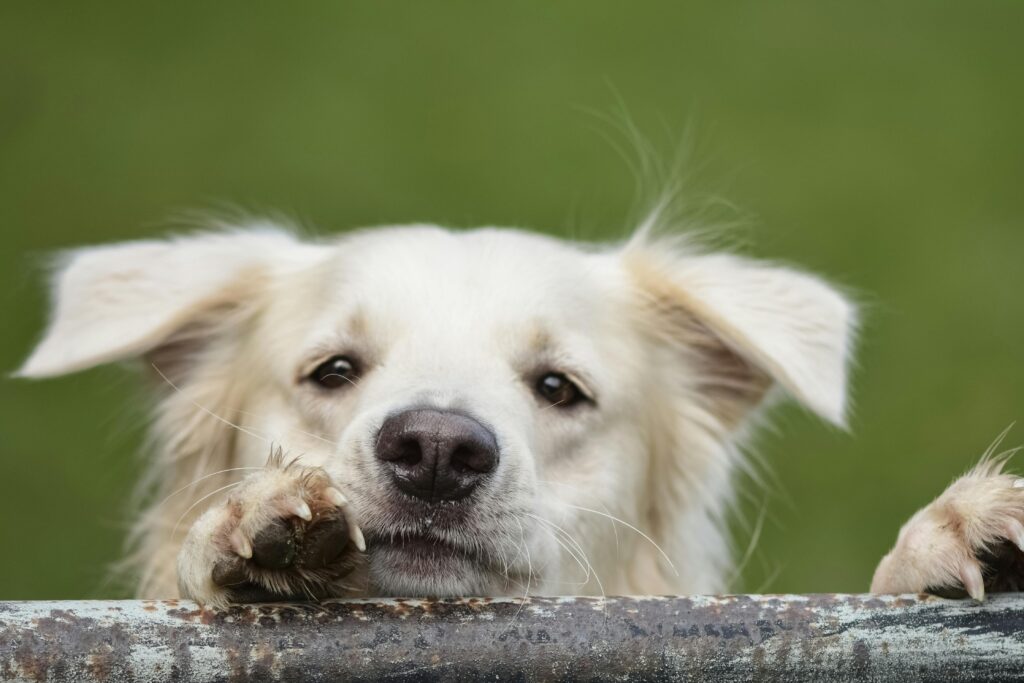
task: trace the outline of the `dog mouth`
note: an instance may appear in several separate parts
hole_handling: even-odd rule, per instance
[[[513,584],[529,572],[522,525],[511,521],[517,517],[511,511],[491,512],[487,519],[481,519],[479,508],[465,503],[417,504],[403,496],[397,500],[379,501],[373,507],[373,514],[364,515],[362,528],[366,541],[366,555],[369,587],[376,595],[392,597],[481,595],[505,594]]]
[[[424,564],[442,564],[457,560],[476,561],[480,559],[477,552],[432,534],[418,532],[389,535],[371,535],[367,540],[368,553],[389,553],[406,558],[414,567]]]
[[[482,550],[457,543],[429,533],[416,532],[391,535],[372,535],[367,538],[367,555],[369,562],[370,580],[378,594],[396,596],[450,596],[491,592],[494,579],[486,554]]]

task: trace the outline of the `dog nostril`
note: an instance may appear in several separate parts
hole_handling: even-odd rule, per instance
[[[484,447],[470,446],[460,446],[455,449],[450,460],[452,469],[460,473],[473,473],[486,474],[492,472],[497,464],[496,451]]]
[[[386,461],[405,465],[411,467],[420,463],[423,458],[423,453],[421,445],[418,439],[414,438],[399,439],[393,448],[384,453],[380,454],[381,459]]]

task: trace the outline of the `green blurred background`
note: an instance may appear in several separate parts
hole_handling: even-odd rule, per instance
[[[728,197],[746,222],[729,237],[748,244],[752,254],[803,264],[857,290],[868,309],[854,386],[857,409],[849,436],[829,429],[789,406],[757,448],[776,473],[767,488],[748,487],[747,520],[764,519],[763,532],[737,589],[800,592],[862,590],[902,521],[971,463],[1000,431],[1024,415],[1024,321],[1020,303],[1024,249],[1024,4],[1016,0],[961,2],[589,2],[3,3],[0,7],[0,289],[4,304],[0,365],[15,369],[42,328],[46,298],[34,265],[51,248],[161,234],[169,217],[184,209],[230,203],[250,209],[278,210],[326,230],[403,221],[527,226],[553,233],[596,238],[621,235],[637,197],[628,165],[605,139],[618,133],[592,113],[616,116],[622,102],[669,160],[687,124],[697,148],[691,190]],[[124,505],[137,471],[143,416],[132,373],[107,368],[45,383],[0,381],[0,599],[118,596],[102,577],[120,550]],[[1007,443],[1024,442],[1024,426]]]

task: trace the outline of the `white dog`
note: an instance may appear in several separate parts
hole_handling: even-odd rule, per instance
[[[138,518],[132,539],[141,597],[183,596],[214,605],[250,600],[371,595],[671,594],[720,592],[730,573],[730,545],[725,528],[744,434],[755,412],[783,392],[830,422],[842,426],[855,311],[845,297],[812,275],[727,254],[706,253],[682,240],[641,231],[622,246],[583,245],[512,230],[449,231],[429,226],[383,228],[325,241],[306,242],[271,224],[254,224],[181,238],[88,248],[70,253],[56,272],[53,316],[47,334],[20,371],[22,377],[51,377],[118,360],[143,358],[161,394],[153,430],[153,505]],[[895,592],[964,588],[977,598],[1000,581],[997,551],[1006,540],[1024,548],[1024,490],[988,460],[912,519],[878,569],[872,591]],[[979,558],[995,568],[983,579]]]

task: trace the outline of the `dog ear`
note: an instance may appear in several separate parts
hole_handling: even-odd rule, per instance
[[[62,375],[109,362],[145,355],[171,343],[176,334],[204,317],[224,316],[231,310],[252,303],[271,275],[304,249],[294,237],[276,229],[256,228],[234,232],[206,233],[159,241],[142,241],[86,248],[66,253],[57,262],[52,282],[52,311],[48,329],[30,357],[15,374],[21,377],[38,378]]]
[[[713,401],[715,410],[731,424],[737,423],[776,384],[808,409],[834,424],[845,427],[847,408],[847,377],[856,323],[856,310],[848,299],[817,277],[785,267],[753,261],[728,254],[702,254],[670,240],[659,241],[640,236],[625,249],[625,263],[638,286],[659,336],[690,356],[697,396]]]

